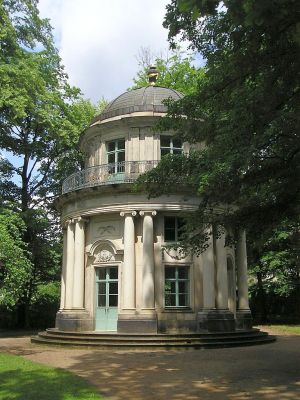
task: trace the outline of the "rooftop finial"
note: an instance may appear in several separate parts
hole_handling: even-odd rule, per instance
[[[149,68],[148,72],[149,84],[153,86],[155,85],[159,74],[157,68],[156,70],[156,66],[152,65]]]

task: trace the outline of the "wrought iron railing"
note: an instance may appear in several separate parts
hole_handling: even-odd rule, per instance
[[[159,161],[153,160],[148,161],[127,161],[123,162],[100,165],[88,168],[84,170],[74,173],[65,179],[62,186],[62,194],[88,187],[90,187],[123,183],[132,183],[137,179],[139,175],[148,171],[157,166]]]

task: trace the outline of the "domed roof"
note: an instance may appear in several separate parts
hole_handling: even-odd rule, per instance
[[[167,107],[161,102],[169,98],[177,100],[183,97],[181,93],[173,89],[156,86],[147,86],[123,93],[107,105],[103,112],[94,119],[93,123],[117,116],[139,112],[152,112],[163,113],[167,112]]]

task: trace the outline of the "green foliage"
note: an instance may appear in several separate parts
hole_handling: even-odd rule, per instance
[[[211,219],[222,224],[246,227],[249,235],[263,244],[274,229],[286,220],[299,220],[300,169],[299,124],[299,76],[300,66],[297,11],[299,3],[295,1],[252,1],[242,2],[233,0],[224,2],[224,7],[221,2],[191,1],[182,1],[179,9],[175,0],[168,7],[164,24],[169,30],[170,41],[174,44],[176,35],[180,34],[183,39],[190,41],[192,47],[198,50],[206,60],[205,77],[195,92],[175,103],[169,102],[169,117],[162,121],[161,129],[173,129],[184,141],[205,143],[206,147],[198,152],[198,164],[187,181],[197,182],[197,190],[201,203],[191,230],[201,223],[208,210],[218,209],[217,216],[210,212]],[[151,193],[152,183],[161,181],[157,170],[146,183],[146,189]],[[176,166],[170,162],[163,174],[174,173]],[[193,15],[196,6],[202,18],[195,19]],[[172,181],[168,190],[172,191]]]
[[[31,300],[30,309],[30,318],[31,322],[30,324],[32,328],[44,329],[55,325],[55,319],[58,308],[59,310],[60,298],[60,285],[58,281],[52,281],[48,282],[44,282],[37,285],[35,292]]]
[[[259,311],[266,315],[275,310],[286,313],[296,304],[294,308],[299,315],[299,246],[293,242],[298,235],[300,182],[299,109],[300,102],[299,77],[300,72],[299,3],[294,0],[272,1],[247,0],[242,2],[237,0],[217,1],[195,0],[172,0],[168,6],[164,26],[169,29],[169,38],[172,48],[177,47],[177,38],[189,41],[191,49],[199,51],[206,61],[205,76],[194,92],[177,102],[169,102],[169,116],[160,123],[160,130],[173,129],[177,135],[191,143],[203,143],[202,149],[195,152],[179,162],[177,157],[169,159],[162,168],[158,168],[141,178],[140,184],[152,196],[158,195],[155,184],[159,184],[164,193],[171,193],[178,182],[198,195],[200,203],[198,211],[187,222],[190,235],[183,244],[197,252],[204,248],[199,236],[199,227],[208,222],[218,225],[246,228],[248,235],[250,268],[252,272],[252,300],[257,302]],[[170,179],[162,186],[162,176],[173,176],[174,182]]]
[[[250,268],[250,275],[254,278],[250,287],[251,293],[258,290],[256,278],[257,274],[261,275],[263,288],[266,294],[272,294],[287,297],[300,289],[300,268],[299,264],[300,248],[299,224],[295,223],[288,223],[286,220],[282,227],[278,227],[273,233],[260,250],[258,259],[254,260]]]
[[[156,85],[177,90],[184,94],[189,94],[194,92],[199,82],[204,76],[204,71],[193,66],[194,56],[185,53],[178,48],[165,57],[155,57],[153,63],[156,67],[159,73],[156,83]],[[150,58],[149,56],[139,61],[140,69],[136,76],[133,80],[134,84],[131,89],[147,86],[149,85],[148,74]]]
[[[80,90],[69,85],[67,76],[63,68],[58,52],[53,43],[52,29],[48,21],[40,18],[36,0],[8,0],[0,2],[1,38],[0,57],[0,149],[18,158],[18,167],[2,157],[0,161],[1,181],[0,185],[1,203],[4,207],[11,202],[22,221],[20,239],[24,244],[23,250],[30,264],[24,277],[25,266],[21,262],[10,267],[10,274],[7,275],[4,287],[20,283],[20,294],[11,290],[9,299],[7,290],[5,293],[6,303],[15,308],[23,320],[20,324],[29,324],[29,308],[40,302],[39,293],[40,288],[58,280],[61,260],[60,232],[57,215],[52,204],[56,194],[60,193],[62,180],[82,164],[82,158],[77,149],[80,135],[95,114],[96,109],[90,102],[81,98]],[[15,250],[12,246],[11,257]]]
[[[43,365],[34,363],[24,358],[13,355],[0,353],[0,398],[5,399],[14,399],[31,400],[35,399],[44,400],[100,400],[101,398],[97,393],[94,387],[85,382],[82,378],[64,370],[53,368]]]
[[[26,294],[29,284],[33,267],[31,262],[27,244],[23,241],[22,236],[26,228],[21,218],[14,212],[7,209],[1,209],[0,212],[0,268],[0,305],[8,309],[13,308]]]

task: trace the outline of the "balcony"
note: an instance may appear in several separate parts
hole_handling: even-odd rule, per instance
[[[125,183],[133,183],[138,177],[138,176],[156,167],[159,161],[153,160],[148,161],[129,161],[100,165],[88,168],[84,170],[74,173],[64,180],[62,187],[62,194],[68,193],[74,191],[84,188],[106,185]]]

